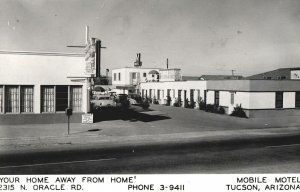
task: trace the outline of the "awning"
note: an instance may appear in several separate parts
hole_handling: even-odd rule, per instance
[[[112,86],[106,85],[96,85],[95,84],[94,89],[93,91],[100,92],[110,91],[112,88]]]
[[[115,89],[121,89],[130,90],[135,89],[135,86],[133,85],[120,85],[115,87],[117,88]]]

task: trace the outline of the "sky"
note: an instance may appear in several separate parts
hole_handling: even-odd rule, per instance
[[[83,49],[77,48],[68,48],[67,45],[85,45],[85,25],[90,26],[90,36],[101,39],[102,45],[106,47],[101,54],[102,74],[107,69],[133,66],[137,53],[141,53],[143,67],[149,68],[154,67],[165,68],[167,57],[169,61],[169,68],[181,68],[183,75],[221,74],[230,75],[233,69],[236,75],[249,75],[283,67],[300,67],[300,0],[295,0],[0,0],[0,50],[21,51],[68,52],[83,53]]]

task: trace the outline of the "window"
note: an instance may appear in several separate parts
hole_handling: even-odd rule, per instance
[[[283,92],[276,92],[275,105],[276,108],[283,108]]]
[[[55,94],[54,86],[42,86],[42,93],[41,98],[42,96],[41,102],[41,106],[42,110],[40,111],[45,112],[54,112],[55,101],[54,92]]]
[[[12,113],[29,112],[33,112],[33,107],[34,99],[33,94],[34,96],[34,91],[33,86],[22,86],[14,85],[12,86],[0,86],[0,113],[5,113],[3,112]]]
[[[136,79],[137,77],[136,73],[132,73],[132,79]]]
[[[2,96],[4,95],[3,90],[4,90],[3,86],[0,86],[0,113],[3,113],[4,112],[3,103],[4,103],[3,100],[4,97]]]
[[[120,82],[121,80],[121,73],[118,73],[118,78]]]
[[[71,86],[70,88],[71,94],[70,92],[70,97],[71,101],[70,102],[70,106],[73,110],[75,112],[79,112],[83,110],[81,109],[82,103],[82,87],[80,86]]]
[[[112,74],[114,75],[114,81],[117,81],[117,74],[116,73]]]
[[[217,105],[219,105],[219,91],[215,91],[215,100],[214,104]]]
[[[33,99],[34,101],[33,95],[34,91],[33,93],[33,86],[21,86],[21,112],[33,112]]]
[[[69,107],[73,109],[74,112],[78,112],[82,111],[82,86],[74,86],[61,85],[57,86],[42,86],[41,89],[42,93],[41,98],[41,112],[46,112],[65,111],[65,109]]]
[[[56,86],[56,111],[65,111],[66,108],[68,108],[68,86]]]
[[[143,73],[143,77],[146,77],[148,75],[145,73]]]
[[[295,101],[295,106],[296,108],[300,108],[300,91],[298,91],[296,92]]]
[[[160,90],[157,90],[157,99],[160,100]]]
[[[231,92],[231,97],[230,101],[231,105],[234,105],[234,92]]]
[[[18,113],[20,111],[19,108],[19,86],[6,86],[5,89],[5,111],[9,113]]]

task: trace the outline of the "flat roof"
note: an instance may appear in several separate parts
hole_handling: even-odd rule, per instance
[[[50,56],[62,56],[79,57],[83,57],[86,55],[83,53],[71,53],[55,52],[46,52],[30,51],[14,51],[0,50],[0,54],[4,54],[17,55],[33,55]]]
[[[161,71],[176,70],[182,70],[178,68],[171,68],[169,69],[158,69]]]
[[[126,68],[133,69],[162,69],[160,68],[149,68],[135,67],[123,67],[119,68],[115,68],[111,70],[122,69],[126,69],[124,68],[128,69]]]
[[[207,89],[225,91],[251,91],[255,92],[256,91],[260,92],[277,91],[300,91],[300,80],[247,80],[244,79],[240,80],[207,80]]]

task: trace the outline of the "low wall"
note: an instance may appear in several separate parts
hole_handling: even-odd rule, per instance
[[[44,124],[63,123],[67,123],[67,117],[65,113],[56,113],[54,114],[6,114],[0,115],[0,125],[12,125],[31,124]],[[82,113],[73,113],[73,114],[70,118],[70,122],[73,123],[81,123]]]

